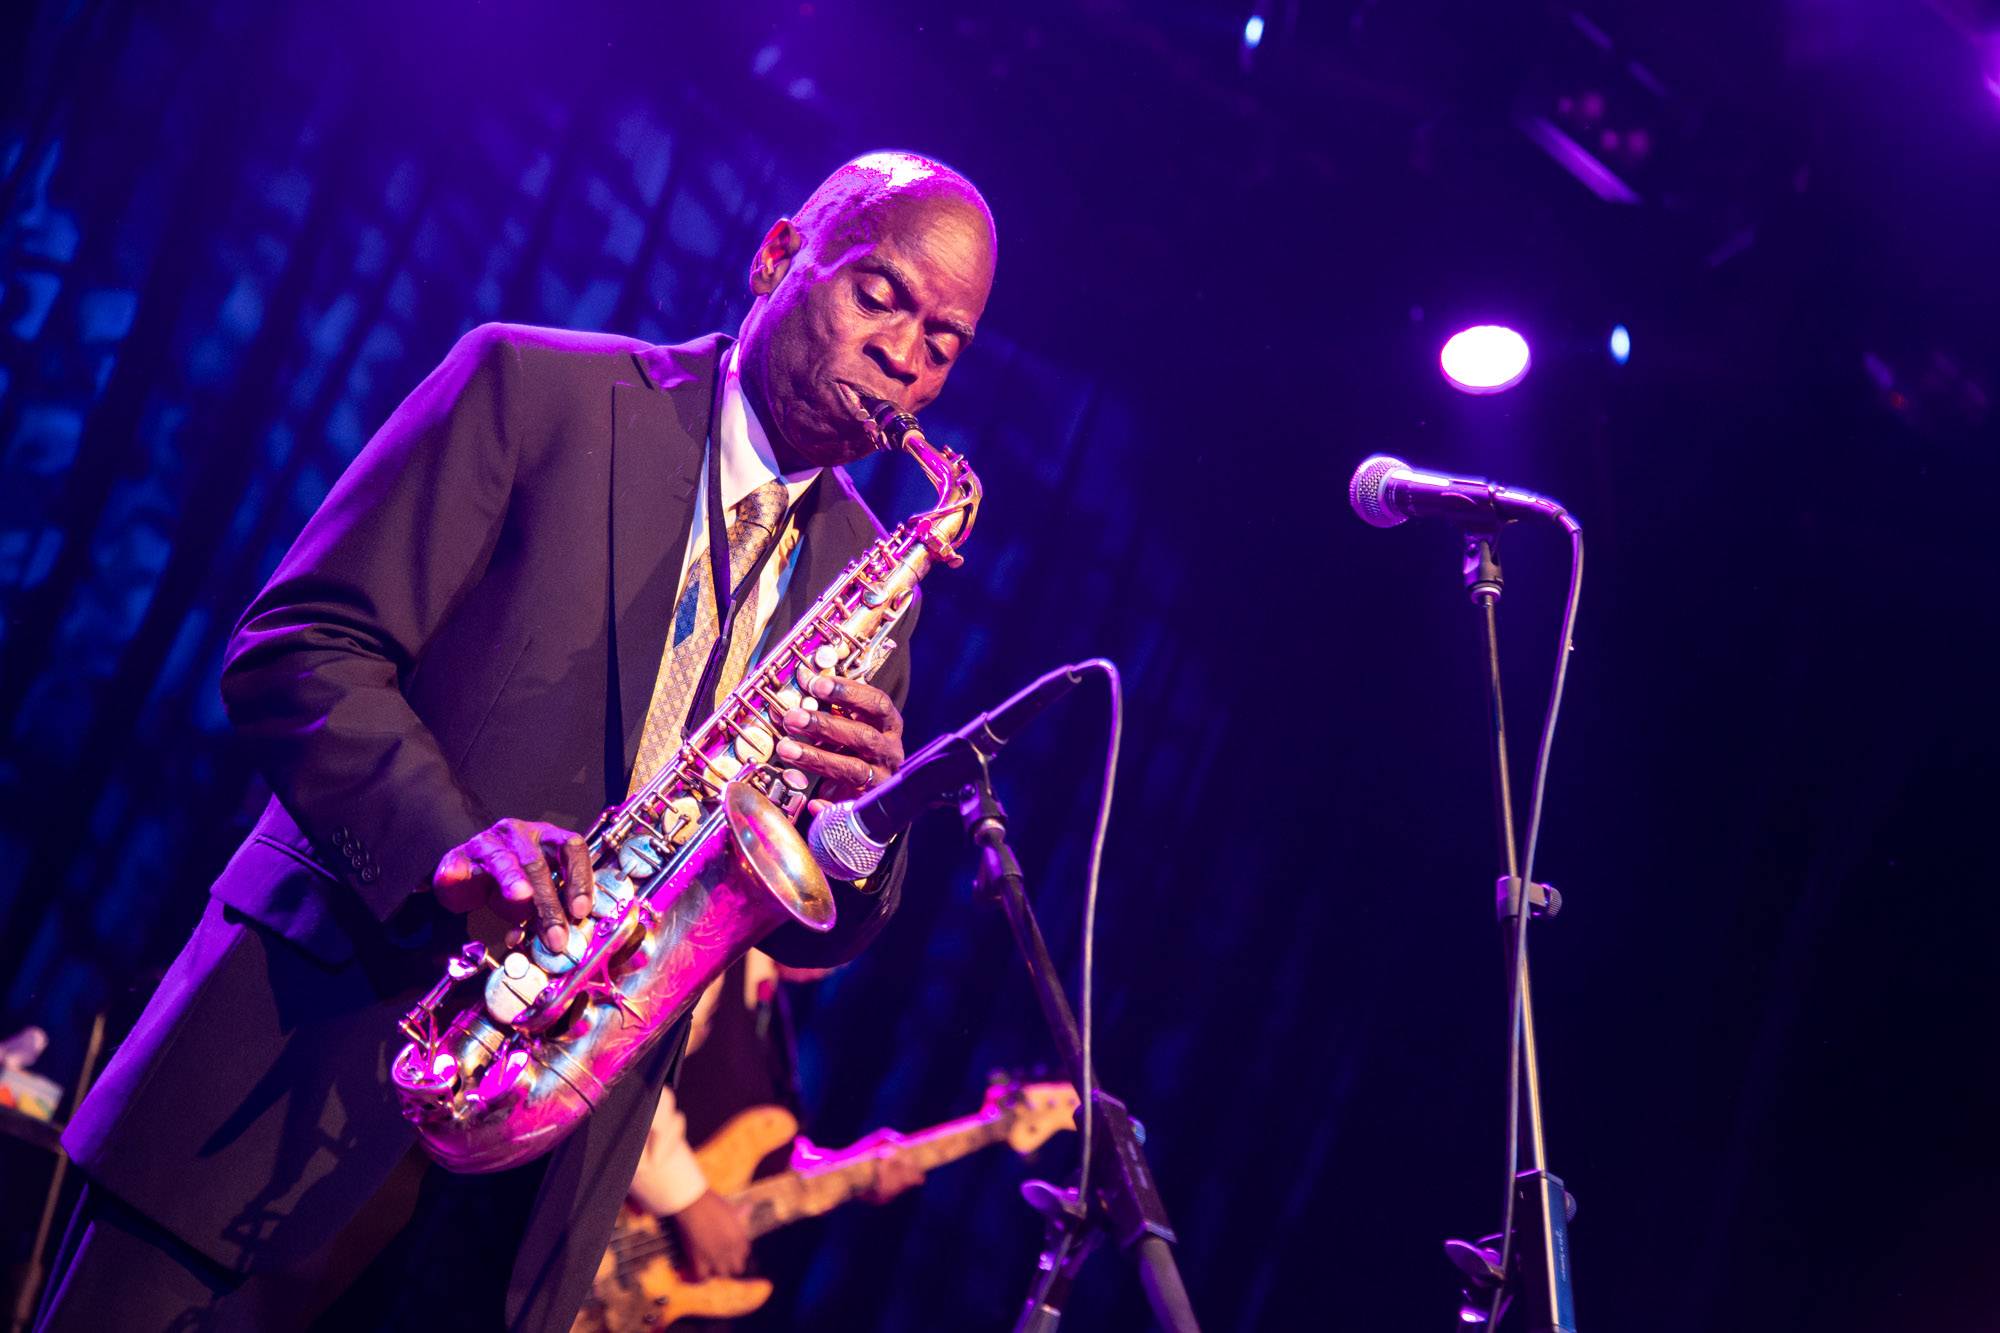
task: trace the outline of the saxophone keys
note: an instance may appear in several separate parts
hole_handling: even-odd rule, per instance
[[[491,965],[485,945],[476,940],[464,945],[459,954],[447,964],[447,981],[454,982],[465,980],[476,974],[483,967]]]
[[[539,997],[550,982],[549,974],[520,952],[512,952],[498,969],[489,974],[485,989],[485,1006],[488,1013],[496,1022],[511,1026],[520,1013]]]
[[[592,922],[587,921],[570,925],[565,946],[561,951],[550,950],[538,936],[529,945],[528,958],[539,969],[551,976],[561,975],[575,968],[590,945],[594,933]]]
[[[754,766],[766,764],[771,760],[775,750],[775,738],[762,726],[752,724],[744,726],[738,731],[733,744],[734,753],[744,764]]]
[[[693,795],[683,795],[668,802],[663,813],[661,822],[668,838],[677,845],[683,833],[697,826],[702,816],[701,804]]]
[[[527,1050],[516,1047],[486,1068],[480,1076],[475,1087],[469,1096],[469,1100],[490,1104],[499,1102],[511,1094],[532,1077],[532,1059]]]
[[[454,1056],[445,1050],[427,1053],[411,1047],[400,1053],[393,1070],[393,1077],[398,1087],[406,1093],[441,1098],[450,1094],[458,1082],[459,1066]]]

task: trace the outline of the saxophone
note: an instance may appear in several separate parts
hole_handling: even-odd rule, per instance
[[[469,942],[398,1025],[408,1039],[390,1067],[400,1105],[430,1155],[451,1171],[474,1173],[505,1170],[548,1152],[601,1103],[609,1087],[693,1005],[706,987],[767,934],[789,920],[823,933],[835,923],[832,890],[794,822],[805,800],[772,761],[783,714],[818,704],[802,687],[809,670],[867,680],[895,646],[889,635],[913,604],[917,585],[934,563],[958,566],[981,499],[981,484],[960,455],[927,441],[914,417],[872,399],[866,403],[877,448],[909,454],[938,489],[936,506],[914,515],[858,557],[643,787],[601,816],[586,838],[596,888],[590,917],[571,928],[566,949],[552,952],[539,940],[502,958],[480,941]],[[440,1012],[455,995],[465,997],[454,1017]]]

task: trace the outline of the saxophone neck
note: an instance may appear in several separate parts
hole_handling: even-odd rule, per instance
[[[971,533],[983,493],[981,483],[964,458],[952,451],[930,445],[919,432],[913,431],[905,436],[901,448],[916,461],[939,491],[937,505],[928,512],[912,516],[909,522],[934,557],[951,568],[963,563],[959,550]]]
[[[907,524],[936,559],[953,568],[963,562],[957,550],[970,535],[983,493],[981,483],[963,456],[944,446],[931,444],[914,416],[877,399],[868,405],[878,427],[879,448],[903,452],[915,461],[939,492],[935,508],[912,517]]]

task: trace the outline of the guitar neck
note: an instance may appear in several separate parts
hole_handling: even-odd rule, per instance
[[[889,1145],[877,1145],[865,1140],[850,1148],[824,1154],[808,1164],[755,1182],[729,1197],[742,1211],[753,1239],[791,1223],[828,1212],[865,1193],[875,1183],[879,1162],[890,1159],[905,1161],[920,1171],[928,1171],[1005,1139],[1011,1117],[1006,1110],[984,1111],[908,1135]]]

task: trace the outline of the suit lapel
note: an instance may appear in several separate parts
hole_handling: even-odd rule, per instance
[[[620,800],[633,762],[664,649],[678,587],[681,559],[689,536],[720,355],[730,340],[718,336],[677,347],[648,349],[634,357],[639,382],[619,382],[613,389],[614,428],[610,502],[610,608],[616,652],[606,739],[607,800]]]

